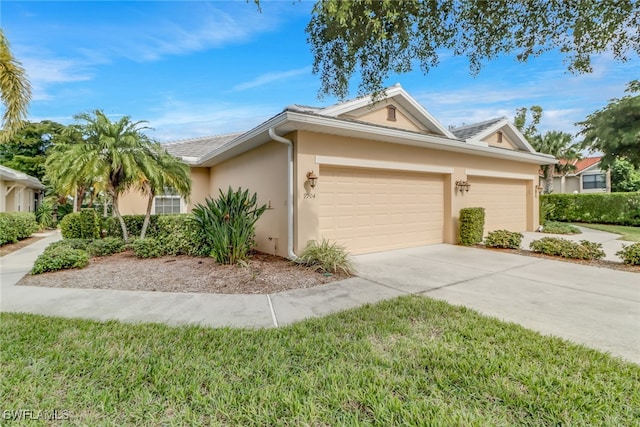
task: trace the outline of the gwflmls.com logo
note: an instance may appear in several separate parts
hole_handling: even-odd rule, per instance
[[[34,420],[57,421],[70,420],[70,411],[66,410],[41,410],[19,409],[17,410],[1,410],[1,420],[19,421],[20,420]]]

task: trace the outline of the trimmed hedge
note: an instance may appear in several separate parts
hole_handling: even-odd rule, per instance
[[[10,212],[8,213],[0,213],[0,245],[17,242],[19,240],[25,239],[35,232],[39,230],[39,226],[33,213],[25,212]]]
[[[519,249],[523,238],[523,234],[518,232],[513,232],[506,230],[495,230],[497,231],[490,232],[485,239],[484,244],[488,247],[498,248],[502,248]]]
[[[40,274],[45,272],[56,271],[64,269],[81,268],[85,267],[88,263],[89,259],[87,252],[81,249],[74,249],[67,246],[58,246],[53,248],[49,247],[36,259],[31,274]]]
[[[574,259],[593,260],[597,260],[604,257],[605,253],[602,249],[602,244],[583,240],[579,242],[574,242],[566,239],[551,237],[545,237],[541,239],[530,242],[530,249],[534,252],[555,256]]]
[[[127,228],[128,233],[131,238],[139,237],[141,232],[145,216],[146,215],[123,215],[123,219]],[[123,238],[121,227],[117,217],[108,217],[103,219],[102,226],[106,236],[113,237]],[[149,225],[146,233],[146,237],[156,237],[158,233],[158,219],[163,215],[151,215]]]
[[[623,225],[640,226],[640,192],[636,193],[608,193],[586,194],[555,194],[541,195],[541,202],[551,203],[554,207],[548,219],[558,221],[571,222],[597,223]]]
[[[60,222],[60,226],[63,238],[68,239],[74,238],[77,239],[95,239],[100,237],[100,230],[101,220],[96,211],[90,208],[87,208],[80,211],[66,215]]]
[[[485,219],[485,210],[481,207],[472,207],[470,208],[464,208],[460,210],[459,222],[460,244],[468,246],[479,243],[482,241]]]

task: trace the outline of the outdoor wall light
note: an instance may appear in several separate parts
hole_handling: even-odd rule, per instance
[[[536,188],[536,195],[539,195],[543,193],[544,187],[540,185],[536,185],[535,190]]]
[[[308,171],[306,175],[307,181],[308,181],[311,188],[315,188],[317,183],[318,178],[313,171]]]
[[[470,184],[467,181],[459,180],[455,182],[456,189],[460,192],[468,192],[470,188]]]

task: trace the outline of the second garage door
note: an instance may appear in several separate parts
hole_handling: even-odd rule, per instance
[[[491,231],[502,229],[519,232],[526,230],[527,218],[526,182],[521,180],[513,180],[498,178],[470,177],[469,182],[471,186],[469,192],[463,194],[466,207],[485,207],[485,234]]]
[[[437,243],[441,243],[443,238],[443,223],[444,211],[443,180],[441,175],[371,169],[328,167],[321,167],[321,176],[317,189],[320,207],[319,223],[321,237],[342,243],[352,254],[357,254]]]

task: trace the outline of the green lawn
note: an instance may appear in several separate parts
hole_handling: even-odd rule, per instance
[[[41,316],[3,313],[0,317],[0,393],[3,410],[69,410],[70,423],[80,425],[365,425],[504,426],[521,425],[636,426],[640,417],[640,366],[555,338],[548,338],[523,328],[484,317],[471,310],[420,297],[405,297],[278,329],[260,330],[219,329],[69,320]]]
[[[640,242],[640,227],[600,224],[575,223],[574,225],[578,225],[583,227],[588,228],[619,234],[621,235],[620,239],[623,240],[636,242]]]

